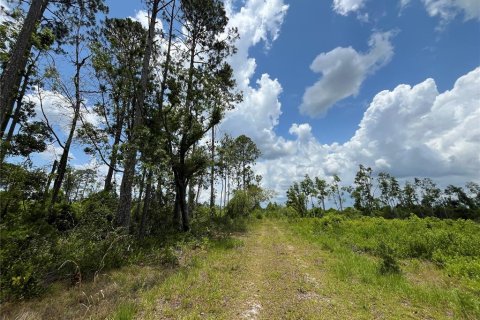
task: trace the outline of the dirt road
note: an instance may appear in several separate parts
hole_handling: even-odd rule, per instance
[[[194,263],[195,267],[162,285],[163,289],[157,290],[152,294],[158,297],[152,310],[146,313],[139,313],[140,317],[155,319],[161,318],[236,319],[327,319],[338,318],[335,300],[324,293],[324,287],[322,281],[322,251],[312,245],[295,239],[285,224],[270,220],[263,220],[245,235],[237,236],[238,246],[229,250],[214,250],[201,260]]]

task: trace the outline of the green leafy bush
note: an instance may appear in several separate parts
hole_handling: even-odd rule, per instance
[[[394,255],[394,251],[383,242],[381,242],[377,250],[377,253],[382,260],[381,261],[379,268],[379,272],[382,274],[399,274],[400,272],[400,267]]]
[[[61,262],[69,260],[74,261],[79,268],[83,275],[88,275],[105,268],[117,267],[123,264],[129,253],[129,249],[132,244],[132,240],[131,236],[125,234],[123,230],[118,230],[114,228],[112,214],[116,205],[116,198],[111,194],[102,192],[91,196],[83,201],[79,221],[77,225],[58,241],[57,247],[59,258]],[[67,265],[63,272],[74,272],[73,265]]]
[[[323,217],[323,218],[316,220],[315,221],[313,225],[313,231],[317,233],[326,232],[335,230],[339,230],[342,224],[346,219],[344,216],[337,214],[328,214]]]
[[[169,246],[162,248],[163,249],[159,251],[161,252],[160,259],[161,264],[166,265],[172,267],[178,266],[180,261],[177,253],[173,247],[172,246]]]
[[[1,290],[1,294],[0,299],[15,298],[20,299],[34,296],[42,292],[45,288],[46,277],[53,267],[54,253],[52,249],[52,241],[47,237],[38,234],[30,233],[22,235],[18,234],[12,234],[7,237],[2,237],[2,245],[0,265],[2,266],[2,271],[0,280]]]
[[[235,190],[233,198],[229,202],[226,207],[227,215],[233,218],[250,215],[254,210],[260,208],[260,202],[268,200],[269,196],[268,192],[265,191],[257,186],[253,185],[244,190]]]
[[[39,294],[45,287],[45,283],[54,264],[55,256],[55,243],[58,236],[57,230],[46,222],[46,213],[41,207],[33,206],[29,204],[25,204],[24,209],[18,212],[17,215],[7,215],[0,225],[0,237],[1,241],[0,256],[0,264],[1,268],[0,279],[0,300],[12,298],[20,299],[30,297]]]
[[[74,205],[63,203],[56,204],[50,211],[48,204],[42,203],[33,204],[25,203],[24,210],[18,212],[16,216],[11,215],[0,224],[0,235],[2,242],[0,253],[0,263],[2,270],[0,277],[1,294],[0,299],[19,299],[37,295],[43,291],[49,283],[59,278],[70,278],[80,272],[83,277],[91,275],[100,270],[119,266],[125,263],[126,257],[130,252],[132,239],[112,226],[112,214],[116,205],[116,198],[108,193],[93,194],[82,202]]]

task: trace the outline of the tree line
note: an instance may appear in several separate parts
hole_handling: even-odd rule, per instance
[[[172,222],[186,232],[190,227],[190,216],[200,189],[210,180],[210,206],[213,213],[215,202],[213,190],[217,180],[221,181],[221,203],[225,206],[233,190],[232,186],[245,188],[254,181],[250,166],[260,153],[250,138],[243,136],[237,138],[223,137],[216,151],[215,129],[226,112],[243,98],[236,88],[231,66],[225,60],[235,52],[234,42],[238,37],[237,30],[226,27],[228,22],[222,0],[147,0],[148,28],[131,19],[108,18],[108,9],[103,0],[32,0],[28,9],[20,2],[12,2],[9,17],[2,25],[0,34],[4,43],[1,58],[1,166],[4,171],[10,168],[5,161],[8,157],[15,159],[23,158],[32,166],[30,155],[45,151],[51,144],[60,147],[60,158],[53,163],[42,191],[48,211],[55,212],[55,206],[70,197],[71,172],[70,159],[73,145],[83,145],[86,152],[108,168],[101,188],[106,192],[118,192],[118,204],[114,218],[115,225],[130,230],[134,197],[142,198],[147,212],[156,192],[158,201],[164,203],[164,195],[173,193]],[[61,128],[48,117],[49,98],[52,94],[60,98],[68,118],[67,128]],[[115,176],[121,176],[121,181],[117,182]],[[210,167],[210,179],[206,174]]]
[[[397,178],[386,172],[379,172],[376,176],[370,167],[359,165],[359,169],[356,174],[352,185],[342,185],[339,175],[333,175],[328,183],[327,178],[305,176],[302,181],[293,183],[286,192],[286,205],[294,210],[301,216],[313,216],[320,215],[326,211],[328,204],[340,211],[348,209],[346,204],[353,204],[353,208],[365,216],[381,216],[387,218],[405,218],[413,214],[422,217],[430,216],[442,218],[480,219],[480,186],[474,182],[469,182],[463,187],[449,185],[443,190],[430,178],[415,178],[411,181],[406,180],[402,186]]]

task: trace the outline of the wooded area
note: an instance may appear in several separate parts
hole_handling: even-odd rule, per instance
[[[299,224],[290,228],[306,238],[317,236],[322,245],[343,249],[356,245],[352,239],[369,232],[395,234],[396,227],[421,232],[433,226],[441,231],[432,231],[431,243],[454,243],[443,251],[418,240],[410,246],[410,238],[398,238],[406,243],[404,247],[384,243],[375,237],[375,246],[361,237],[362,250],[371,252],[386,265],[386,273],[399,274],[398,258],[421,258],[448,266],[466,278],[478,277],[478,252],[469,241],[479,238],[459,230],[464,227],[477,232],[480,215],[480,185],[471,181],[463,187],[448,185],[443,191],[431,178],[415,178],[402,184],[388,172],[374,173],[371,168],[360,165],[353,184],[344,186],[340,176],[306,178],[292,184],[287,192],[285,205],[270,202],[274,192],[262,188],[262,177],[253,170],[261,152],[252,139],[245,135],[234,137],[218,132],[220,122],[243,98],[236,85],[228,60],[236,51],[237,30],[227,28],[228,20],[222,0],[147,0],[148,26],[129,18],[110,18],[104,0],[32,0],[29,6],[22,1],[13,1],[6,20],[0,24],[0,130],[0,267],[0,302],[16,301],[42,295],[53,283],[62,281],[74,286],[98,278],[100,273],[130,264],[143,264],[147,256],[160,263],[176,265],[178,258],[172,248],[193,238],[194,246],[202,247],[205,242],[227,240],[227,247],[236,248],[230,237],[237,227],[256,219],[291,219]],[[77,167],[71,163],[76,156],[95,160],[97,167]],[[42,153],[57,153],[57,159],[51,162],[42,157]],[[264,238],[267,227],[276,224],[268,221],[260,227]],[[460,266],[453,262],[459,251],[464,260]],[[337,239],[343,245],[333,246],[326,236]],[[287,237],[276,228],[275,233],[287,243]],[[270,238],[268,248],[275,250],[275,242]],[[473,315],[478,304],[467,310]],[[471,219],[467,223],[449,219]],[[448,241],[443,238],[446,233],[453,235]],[[449,225],[456,225],[451,234]],[[395,219],[386,223],[382,218]],[[352,235],[343,237],[351,229]]]
[[[238,36],[236,30],[226,28],[228,20],[221,0],[194,1],[164,0],[147,1],[148,27],[131,19],[108,18],[108,9],[103,0],[87,0],[55,1],[33,0],[29,8],[21,2],[13,2],[8,18],[1,25],[1,148],[2,298],[27,296],[39,292],[44,284],[64,273],[55,271],[64,261],[73,261],[87,275],[89,268],[81,264],[100,258],[115,246],[128,248],[126,239],[140,239],[161,234],[167,230],[190,231],[192,216],[201,214],[211,218],[228,213],[231,217],[246,214],[265,199],[259,185],[261,178],[253,175],[252,167],[261,153],[250,138],[215,135],[215,127],[242,96],[236,89],[231,66],[225,61],[235,50],[233,43]],[[93,168],[76,168],[70,165],[74,146],[82,146],[86,154],[108,168],[105,175]],[[72,248],[57,248],[58,240],[81,248],[90,240],[93,252],[83,252],[85,260]],[[58,161],[47,163],[34,154],[51,150],[60,151]],[[210,200],[201,203],[200,194],[210,188]],[[234,196],[243,200],[233,208],[227,207]],[[52,109],[58,109],[62,123],[56,123],[60,118],[51,119]]]

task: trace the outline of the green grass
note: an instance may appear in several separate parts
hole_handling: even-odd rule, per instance
[[[128,303],[120,306],[119,307],[115,314],[113,318],[115,320],[129,320],[134,319],[137,309],[134,303]]]
[[[244,233],[249,225],[248,219],[237,219],[219,218],[211,224],[207,215],[206,219],[196,223],[190,233],[180,234],[167,234],[161,239],[146,239],[141,246],[136,246],[120,268],[107,270],[98,274],[93,281],[92,276],[82,280],[79,285],[72,287],[69,281],[60,281],[53,284],[43,295],[36,298],[2,303],[0,307],[0,318],[5,319],[52,319],[61,317],[71,319],[126,319],[142,317],[143,310],[138,306],[146,304],[150,294],[170,283],[172,287],[187,278],[191,279],[196,275],[200,275],[195,271],[199,268],[210,268],[213,264],[206,262],[211,258],[218,261],[217,266],[218,279],[217,283],[221,281],[220,275],[228,268],[233,274],[239,265],[222,264],[228,267],[219,266],[225,261],[217,259],[224,256],[224,252],[240,249],[243,245],[243,241],[230,235]],[[192,291],[192,295],[198,294],[202,296],[202,291]],[[189,286],[183,286],[184,292],[189,293]],[[159,298],[151,296],[152,301],[156,302]],[[213,290],[216,282],[212,282]]]
[[[451,316],[457,318],[476,319],[480,318],[480,271],[477,267],[480,260],[480,226],[474,222],[431,219],[386,220],[381,218],[373,218],[345,219],[339,216],[329,216],[319,219],[303,219],[288,223],[296,235],[311,243],[315,243],[329,255],[324,267],[339,287],[346,285],[354,299],[365,300],[367,308],[369,298],[387,305],[395,301],[427,312],[437,318],[447,318]],[[399,272],[387,273],[381,272],[385,259],[381,247],[389,249],[390,258],[400,267]]]
[[[386,220],[379,218],[346,219],[340,216],[328,216],[320,219],[290,219],[268,218],[224,222],[229,231],[222,234],[208,230],[171,241],[158,249],[153,243],[151,248],[137,253],[129,266],[103,273],[95,282],[84,282],[81,287],[69,288],[63,285],[55,285],[47,295],[38,299],[9,305],[2,311],[4,319],[27,318],[51,318],[59,315],[72,319],[153,319],[164,318],[187,319],[369,319],[376,318],[399,319],[480,319],[480,290],[478,274],[475,264],[478,260],[478,248],[471,244],[479,240],[478,224],[466,221],[443,221],[431,219]]]

